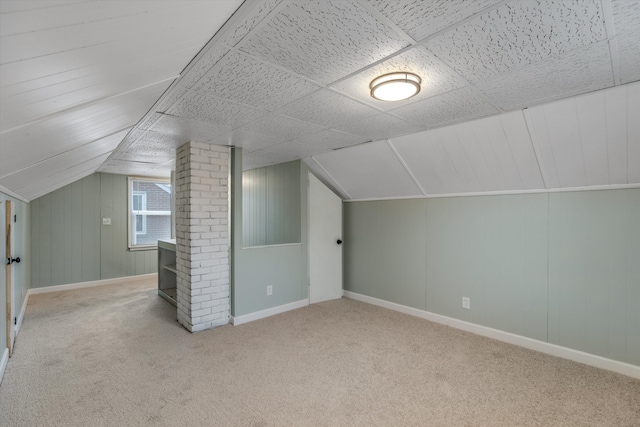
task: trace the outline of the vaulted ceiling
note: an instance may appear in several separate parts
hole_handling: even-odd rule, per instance
[[[1,81],[0,188],[30,200],[96,171],[165,177],[174,166],[174,149],[189,140],[243,147],[246,169],[302,158],[347,199],[383,198],[640,184],[640,82],[640,44],[640,0],[348,0],[173,1],[0,1],[0,75]],[[407,101],[387,103],[369,97],[369,83],[374,77],[394,70],[413,71],[423,78],[422,92]]]

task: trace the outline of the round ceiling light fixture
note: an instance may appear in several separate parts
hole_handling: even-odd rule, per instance
[[[395,101],[406,100],[418,94],[421,89],[421,79],[418,75],[408,72],[394,72],[379,76],[370,83],[370,95],[374,98],[383,101]]]

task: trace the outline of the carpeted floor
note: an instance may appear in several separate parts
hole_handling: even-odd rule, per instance
[[[192,335],[175,322],[175,308],[157,296],[153,284],[107,286],[31,296],[24,322],[0,389],[0,426],[291,426],[367,426],[371,425],[498,426],[540,425],[561,426],[640,426],[640,380],[556,358],[348,299],[326,302],[240,326],[226,326]]]

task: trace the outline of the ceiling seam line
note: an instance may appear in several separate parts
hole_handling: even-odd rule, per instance
[[[103,102],[139,91],[139,90],[146,89],[153,86],[164,83],[170,80],[174,80],[180,75],[174,76],[158,81],[141,86],[137,88],[131,89],[120,93],[99,98],[71,107],[49,114],[42,116],[39,118],[29,122],[1,131],[0,135],[24,128],[33,125],[60,115],[68,113],[94,105]]]
[[[521,110],[525,120],[525,124],[528,132],[530,141],[535,155],[539,171],[544,185],[547,190],[549,187],[548,180],[538,145],[537,136],[528,110],[529,109],[525,108]]]
[[[72,151],[86,146],[97,142],[102,140],[113,136],[128,129],[132,129],[134,125],[132,125],[127,127],[123,128],[101,138],[94,140],[88,142],[56,154],[50,157],[38,161],[11,172],[11,173],[1,176],[0,175],[0,179],[5,178],[20,172],[32,167],[36,166],[42,163],[68,153]],[[115,151],[115,149],[111,151]]]
[[[386,140],[387,145],[391,150],[397,159],[402,165],[405,170],[406,171],[422,194],[424,196],[428,195],[411,170],[395,147],[392,143],[390,139]]]
[[[333,176],[330,172],[328,172],[324,166],[317,160],[315,156],[309,156],[327,176],[331,179],[342,192],[346,195],[348,199],[353,199],[352,197]]]
[[[377,19],[386,25],[392,28],[399,36],[412,45],[416,45],[417,41],[407,33],[391,20],[384,15],[377,9],[373,6],[366,2],[362,0],[356,0],[356,2],[361,8],[365,10],[371,14]]]
[[[601,0],[602,9],[605,28],[608,43],[613,76],[615,86],[619,86],[621,84],[620,69],[619,55],[617,39],[617,34],[616,34],[612,8],[610,0]]]
[[[18,189],[18,190],[22,190],[30,186],[46,180],[46,179],[51,177],[58,173],[62,172],[64,172],[59,170],[51,174],[45,176],[35,182],[31,182]],[[81,165],[85,163],[89,162],[103,156],[108,153],[108,149],[107,151],[83,161],[80,163],[73,165],[76,166]],[[68,170],[70,169],[66,169],[64,170]]]

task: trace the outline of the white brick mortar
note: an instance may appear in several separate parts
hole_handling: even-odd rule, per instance
[[[192,332],[200,331],[228,323],[230,312],[229,289],[229,268],[228,213],[228,200],[229,148],[202,143],[189,142],[176,149],[176,250],[176,261],[178,273],[177,312],[178,321],[187,329]]]

